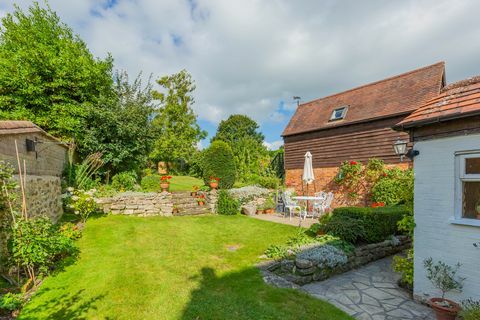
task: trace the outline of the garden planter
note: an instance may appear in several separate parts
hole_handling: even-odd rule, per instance
[[[265,214],[273,214],[275,210],[273,209],[275,208],[269,208],[264,210]]]
[[[173,208],[172,210],[172,214],[178,214],[179,211],[178,208]]]
[[[204,204],[204,201],[198,201],[198,205],[201,206],[205,205]]]
[[[164,192],[168,191],[169,187],[169,183],[162,183],[164,182],[160,183],[160,186],[162,190],[162,192]]]
[[[439,320],[455,320],[457,315],[460,310],[460,305],[450,300],[441,298],[433,298],[429,300],[429,303],[436,315],[436,319]],[[445,305],[445,306],[441,304],[442,302],[447,304],[449,305]]]
[[[259,214],[263,214],[264,212],[264,210],[262,209],[257,209],[256,212],[257,216]]]
[[[218,184],[220,183],[217,182],[210,182],[209,184],[211,189],[215,189],[214,190],[218,188]]]
[[[196,197],[197,196],[197,192],[195,191],[194,191],[189,194],[193,197]]]

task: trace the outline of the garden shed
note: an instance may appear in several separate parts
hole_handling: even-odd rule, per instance
[[[386,164],[408,168],[411,162],[406,158],[402,162],[393,149],[394,142],[399,139],[409,139],[405,132],[395,132],[391,127],[406,117],[422,103],[438,95],[445,82],[444,62],[435,64],[319,99],[299,105],[296,111],[282,135],[284,140],[285,156],[286,184],[300,192],[302,188],[302,174],[305,154],[308,150],[313,156],[313,165],[315,177],[315,190],[337,191],[333,181],[342,162],[352,160],[364,162],[371,158],[382,159]],[[344,195],[336,191],[334,204],[338,206],[346,203]]]
[[[61,177],[64,166],[66,162],[68,146],[58,140],[30,121],[0,121],[0,159],[11,164],[15,168],[16,178],[18,181],[18,164],[15,143],[16,142],[23,171],[23,161],[25,161],[26,173],[26,182],[27,210],[31,216],[35,216],[44,215],[56,220],[62,215],[61,188]]]
[[[480,76],[451,84],[443,88],[440,94],[427,102],[398,124],[397,128],[409,131],[414,150],[419,152],[414,159],[415,182],[414,189],[414,211],[416,225],[414,247],[414,293],[416,298],[423,299],[440,296],[438,292],[427,279],[423,263],[430,257],[435,261],[442,261],[452,266],[460,262],[459,276],[465,278],[463,291],[446,294],[448,298],[458,301],[469,298],[480,299],[480,145]]]

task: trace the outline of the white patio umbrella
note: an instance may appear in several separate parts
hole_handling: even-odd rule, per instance
[[[302,179],[303,181],[307,186],[312,183],[315,179],[313,169],[312,159],[312,155],[308,150],[307,152],[304,157],[305,157],[304,167]]]

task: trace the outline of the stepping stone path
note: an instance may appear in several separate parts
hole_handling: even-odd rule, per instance
[[[324,281],[311,283],[304,286],[300,289],[322,300],[328,301],[357,319],[366,320],[392,320],[421,319],[434,320],[435,318],[432,310],[428,307],[418,303],[412,300],[409,293],[397,285],[400,275],[392,271],[391,265],[392,261],[392,257],[387,257],[364,266],[330,278]]]

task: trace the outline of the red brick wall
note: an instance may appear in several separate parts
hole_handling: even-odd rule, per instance
[[[356,205],[363,206],[365,203],[365,192],[362,190],[357,191],[360,196],[356,199],[351,199],[345,191],[341,189],[339,185],[335,183],[334,178],[338,172],[338,167],[325,167],[323,168],[314,168],[315,179],[314,184],[310,184],[308,187],[308,194],[313,195],[314,191],[319,192],[319,191],[334,192],[335,196],[332,206],[333,208],[343,206],[351,206]],[[303,169],[287,169],[285,181],[287,188],[293,188],[299,194],[307,194],[307,187],[305,184],[302,191],[302,179]],[[396,166],[406,170],[410,166],[410,162],[405,162],[394,165],[386,165],[389,167]]]

